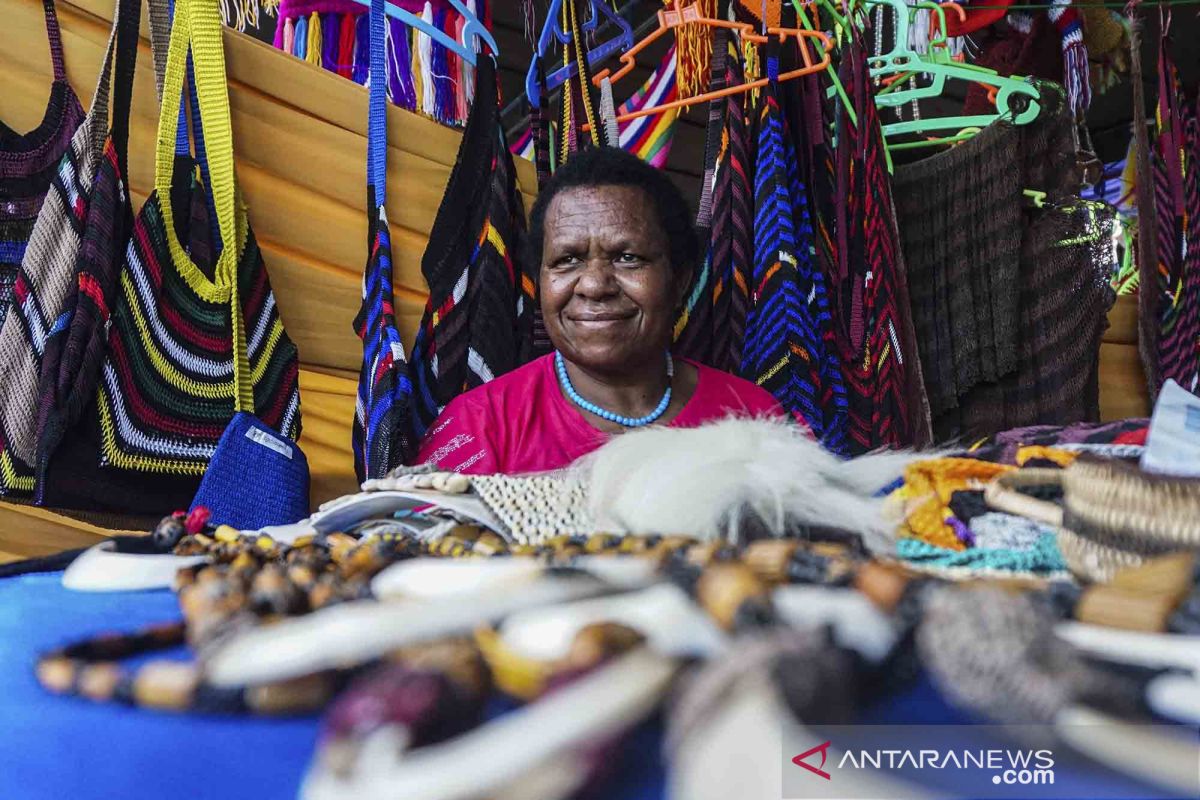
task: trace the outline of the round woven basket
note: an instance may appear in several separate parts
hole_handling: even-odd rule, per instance
[[[1119,569],[1138,566],[1146,559],[1172,552],[1200,549],[1200,480],[1153,475],[1119,461],[1082,456],[1064,470],[1042,469],[1019,470],[999,476],[988,486],[984,496],[991,507],[1051,525],[1057,529],[1059,546],[1068,567],[1077,577],[1094,582],[1108,582]],[[1021,488],[1061,486],[1064,495],[1062,506],[1023,494]]]

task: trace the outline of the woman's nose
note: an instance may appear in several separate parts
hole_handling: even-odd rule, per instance
[[[587,262],[576,284],[576,293],[591,298],[607,297],[617,293],[617,285],[613,266],[607,258],[591,258]]]

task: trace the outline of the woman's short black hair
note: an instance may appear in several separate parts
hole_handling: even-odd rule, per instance
[[[622,149],[611,147],[590,147],[577,152],[564,164],[557,169],[539,193],[531,212],[529,236],[527,240],[526,256],[535,267],[540,266],[543,252],[545,214],[555,196],[565,190],[582,187],[615,186],[631,186],[641,189],[650,200],[668,240],[669,260],[675,273],[696,269],[699,256],[699,242],[693,223],[692,214],[681,192],[664,172]]]

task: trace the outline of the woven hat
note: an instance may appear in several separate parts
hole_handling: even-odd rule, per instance
[[[1085,454],[1064,470],[1042,469],[1020,470],[1000,476],[987,488],[986,499],[993,507],[1056,526],[1059,546],[1070,570],[1079,578],[1095,582],[1107,582],[1122,568],[1139,566],[1147,559],[1175,551],[1200,550],[1200,479],[1187,479],[1151,474],[1120,461],[1099,459]],[[1020,490],[1033,487],[1061,485],[1063,490],[1063,505],[1033,498]]]

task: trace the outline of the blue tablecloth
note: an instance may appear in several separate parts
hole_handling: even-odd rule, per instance
[[[33,669],[36,654],[105,631],[131,631],[145,625],[180,618],[175,596],[167,591],[87,595],[62,589],[59,572],[0,580],[0,675],[5,676],[0,697],[0,799],[51,800],[149,800],[168,797],[273,800],[294,799],[318,737],[318,718],[275,719],[186,715],[143,710],[48,695],[36,682]],[[602,793],[606,800],[654,800],[663,796],[664,773],[660,759],[660,724],[656,721],[641,727],[624,743],[611,789]],[[923,682],[869,710],[865,723],[965,724],[971,721],[945,704],[930,684]],[[1095,796],[1097,788],[1125,780],[1105,770],[1089,770],[1060,773],[1057,781],[1079,787],[1077,797]],[[1130,783],[1130,795],[1146,795]]]

